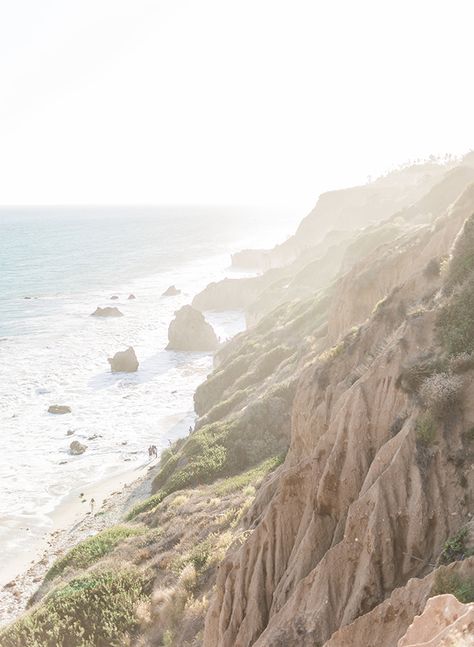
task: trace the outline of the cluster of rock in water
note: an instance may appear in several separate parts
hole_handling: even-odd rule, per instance
[[[175,317],[169,325],[168,334],[169,342],[165,350],[197,352],[211,352],[217,349],[219,341],[212,327],[206,320],[200,311],[190,305],[186,305],[175,312]],[[125,351],[119,351],[107,360],[113,373],[120,372],[136,372],[139,367],[139,362],[134,349],[131,345]],[[125,316],[116,306],[104,306],[96,309],[90,316],[105,318],[115,318]],[[48,413],[59,415],[71,413],[71,406],[54,404],[49,406]],[[70,454],[75,455],[81,455],[88,447],[75,440],[70,445]],[[181,291],[172,285],[163,293],[164,297],[180,295]],[[136,299],[135,295],[129,294],[128,300]],[[113,295],[111,300],[117,300],[119,296]]]

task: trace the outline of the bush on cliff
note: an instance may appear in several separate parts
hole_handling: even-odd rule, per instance
[[[441,310],[437,319],[437,327],[438,339],[442,345],[450,355],[454,355],[464,353],[472,353],[474,350],[474,275],[470,275],[463,285],[452,296],[448,302]]]
[[[448,564],[452,562],[462,560],[472,555],[473,553],[473,549],[467,547],[466,543],[469,535],[469,530],[467,526],[464,526],[453,536],[448,539],[445,543],[442,551],[440,555],[439,562],[442,564]]]
[[[462,284],[474,270],[474,215],[471,215],[466,221],[462,231],[455,244],[451,261],[449,262],[448,271],[445,283],[448,291],[458,285]]]
[[[433,596],[444,594],[452,594],[461,602],[465,604],[474,602],[474,578],[461,575],[455,572],[443,568],[436,573],[434,584],[430,594]]]
[[[142,527],[124,526],[114,526],[103,531],[94,536],[88,538],[74,547],[61,558],[56,561],[46,574],[45,580],[50,581],[63,573],[66,568],[81,569],[85,569],[109,553],[122,541],[130,537],[145,533],[146,529]]]
[[[72,580],[66,585],[55,590],[47,596],[43,604],[25,615],[18,621],[0,633],[0,644],[4,647],[57,647],[61,645],[72,647],[123,647],[129,643],[129,638],[139,626],[136,614],[138,605],[149,596],[151,585],[138,570],[116,570],[108,569],[93,572]]]

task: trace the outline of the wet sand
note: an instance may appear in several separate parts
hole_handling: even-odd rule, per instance
[[[0,626],[10,622],[26,608],[28,600],[40,585],[47,571],[53,563],[73,546],[84,539],[122,520],[127,511],[137,502],[147,497],[150,493],[152,480],[157,470],[158,461],[154,460],[135,467],[80,491],[72,491],[50,515],[52,522],[51,531],[41,538],[36,539],[32,538],[31,548],[27,554],[19,554],[17,559],[1,566],[0,597]],[[90,498],[95,498],[94,514],[90,513]]]

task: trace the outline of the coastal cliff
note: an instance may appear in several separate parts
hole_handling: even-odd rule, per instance
[[[196,647],[350,647],[394,647],[413,644],[415,615],[443,614],[431,600],[451,594],[465,605],[474,601],[474,470],[474,194],[474,171],[468,164],[452,168],[431,165],[407,169],[364,187],[326,194],[292,239],[275,250],[272,273],[239,284],[252,325],[216,352],[214,370],[195,393],[196,422],[192,432],[165,451],[152,480],[150,496],[128,510],[125,520],[73,548],[49,569],[26,614],[0,634],[1,646],[36,645],[118,645]],[[195,298],[194,306],[208,308],[213,298],[211,289]],[[446,610],[445,627],[455,622]],[[339,231],[327,234],[334,221]]]

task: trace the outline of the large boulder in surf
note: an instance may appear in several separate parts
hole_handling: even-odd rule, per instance
[[[99,307],[91,314],[91,316],[102,317],[122,317],[123,313],[116,307],[112,306],[107,306],[103,308]]]
[[[70,447],[70,453],[73,455],[79,455],[83,453],[84,453],[87,448],[87,446],[83,444],[76,440],[75,440],[71,442]]]
[[[71,409],[69,406],[65,405],[59,405],[55,404],[57,405],[50,405],[48,409],[48,413],[55,414],[64,414],[71,413]]]
[[[130,347],[126,350],[117,352],[112,358],[108,358],[108,361],[111,367],[111,372],[136,372],[138,368],[139,363],[134,350],[133,347]]]
[[[175,319],[169,324],[168,335],[169,342],[166,350],[207,352],[216,350],[219,344],[218,339],[212,327],[205,319],[201,312],[189,305],[185,305],[179,310],[175,312]]]
[[[168,287],[162,295],[163,296],[175,296],[181,293],[181,290],[175,287],[177,286],[174,285],[172,285]]]

